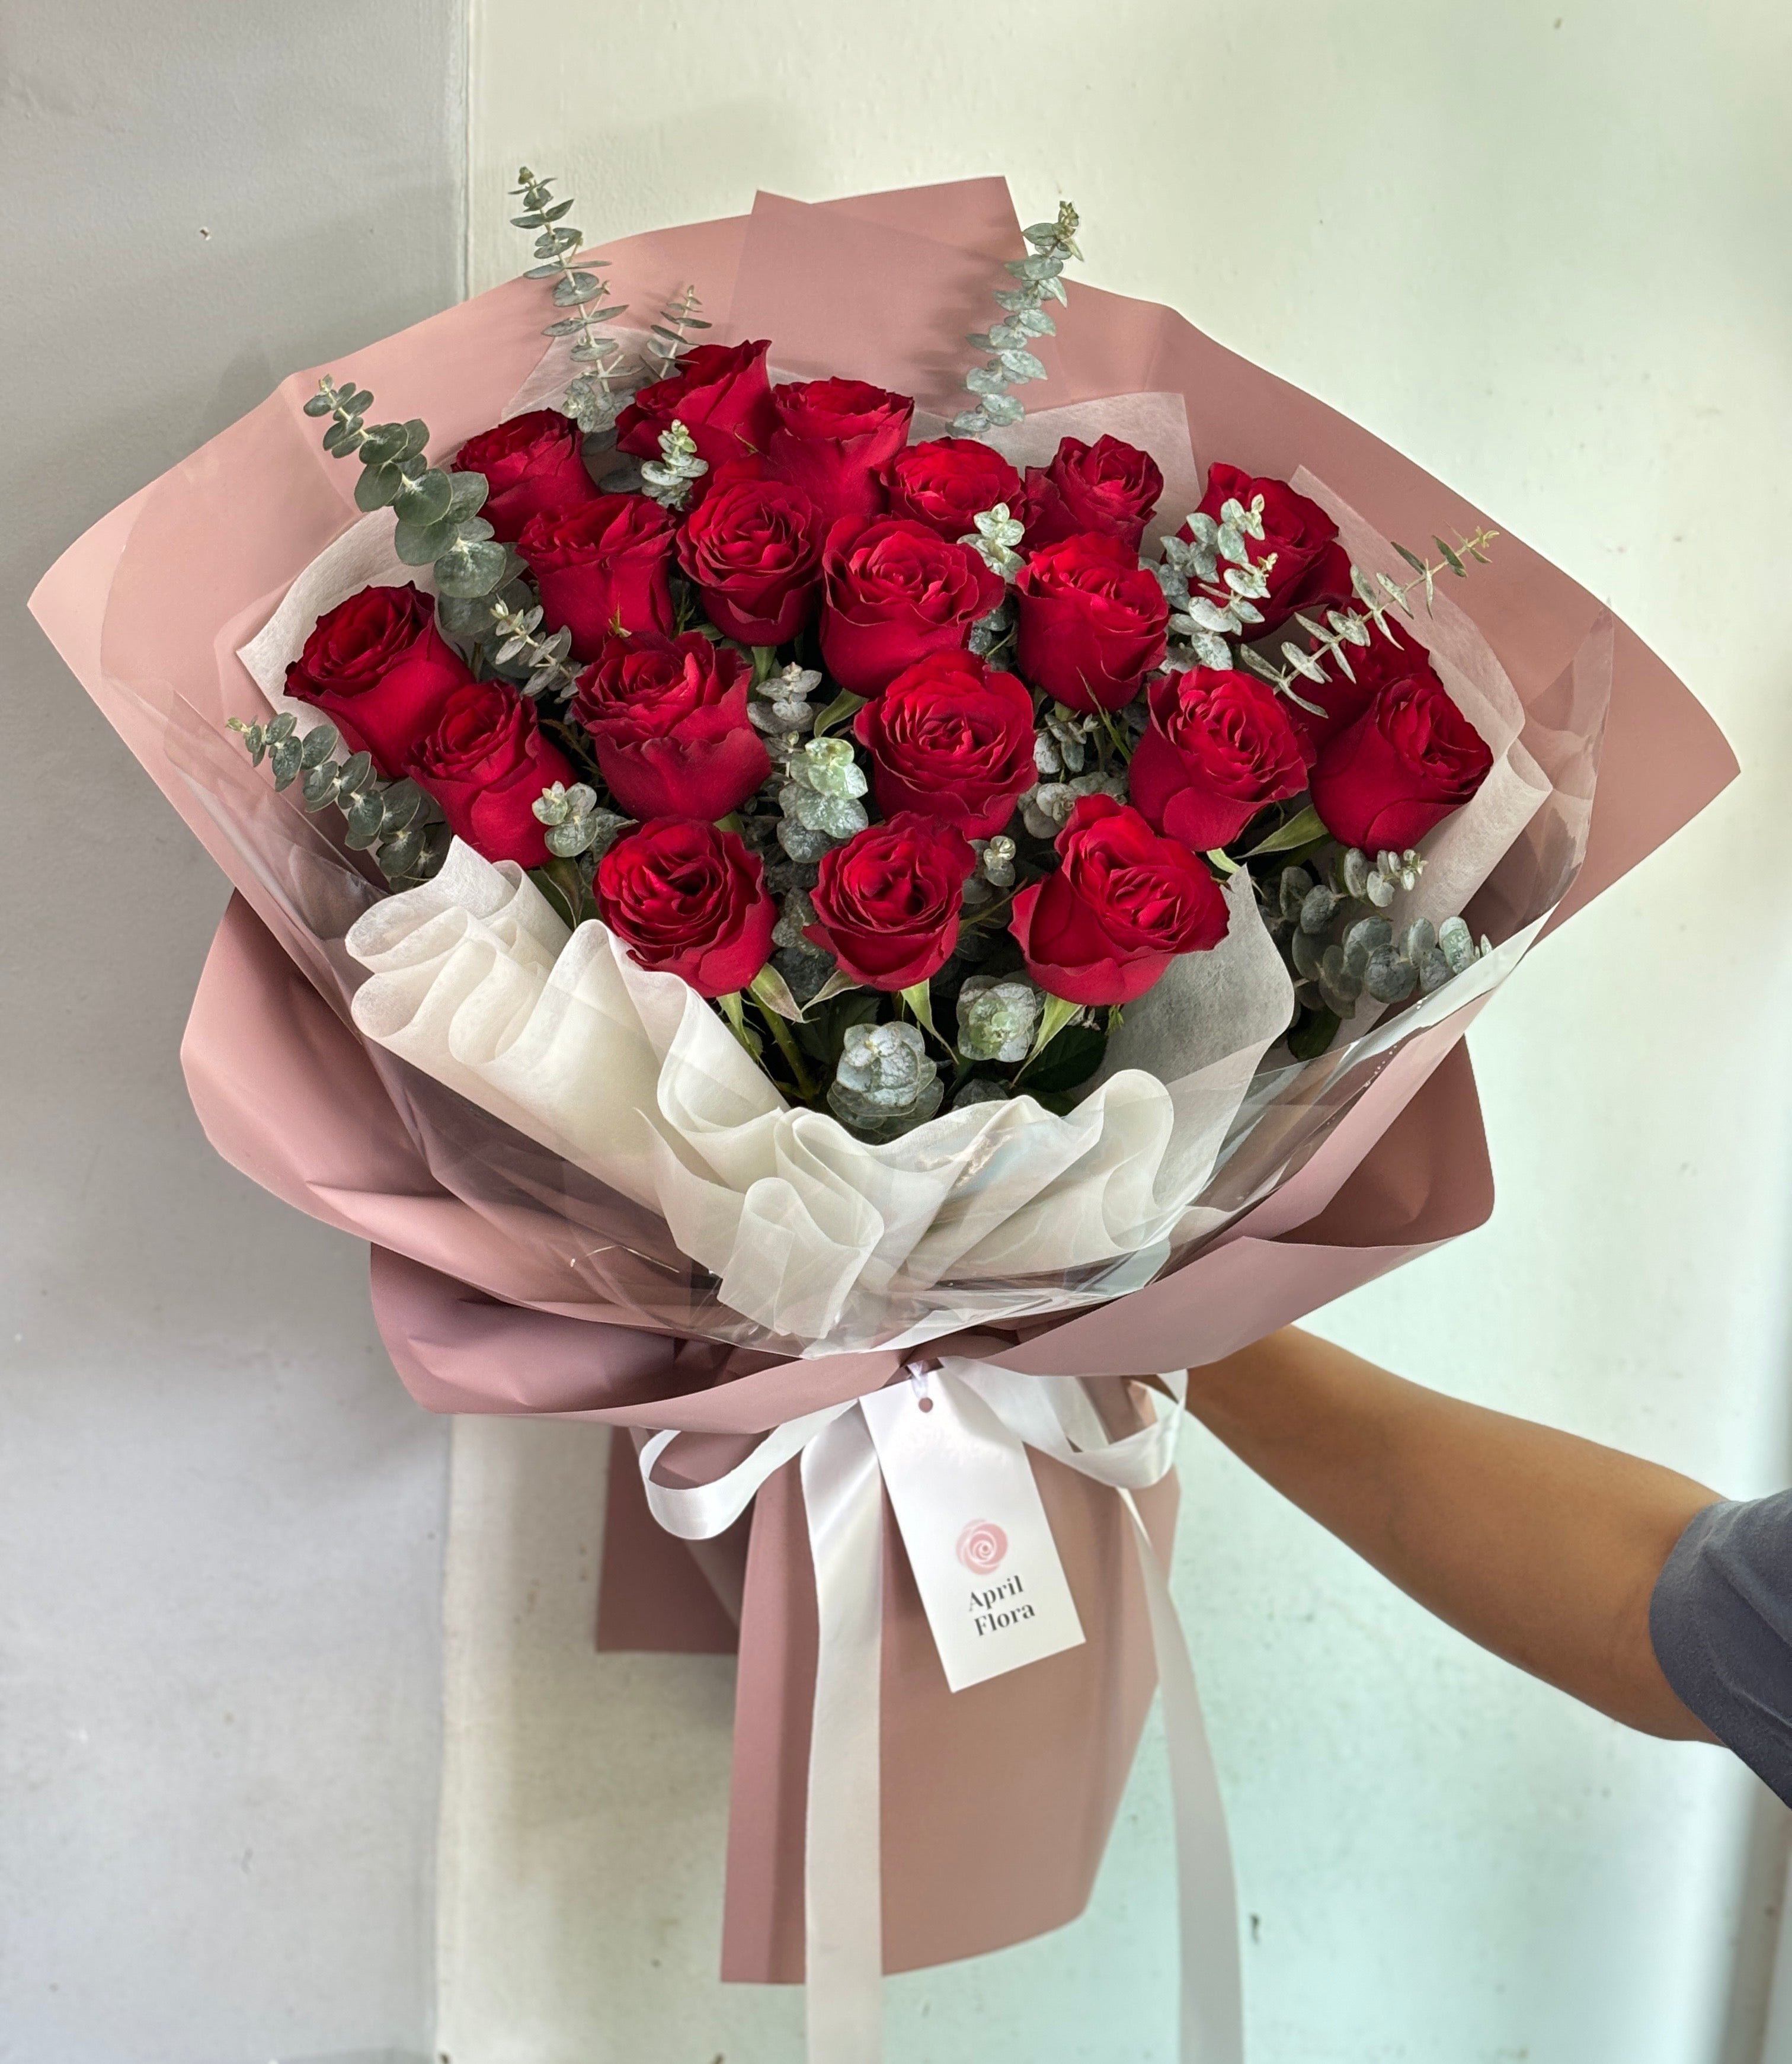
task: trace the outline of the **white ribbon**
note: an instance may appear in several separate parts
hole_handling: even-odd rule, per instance
[[[771,1474],[799,1455],[816,1582],[819,1635],[807,1796],[805,1917],[807,2064],[877,2064],[883,2054],[880,1715],[882,1614],[883,1486],[868,1425],[854,1400],[779,1426],[737,1467],[715,1481],[686,1488],[656,1483],[652,1472],[677,1433],[656,1433],[638,1457],[649,1506],[661,1526],[683,1539],[709,1538],[733,1524]],[[1163,1699],[1177,1846],[1181,1948],[1180,2064],[1243,2064],[1243,2034],[1235,1889],[1223,1808],[1183,1629],[1132,1494],[1159,1481],[1173,1469],[1186,1377],[1166,1376],[1170,1406],[1135,1433],[1110,1441],[1082,1385],[1073,1379],[1031,1377],[979,1361],[948,1357],[936,1366],[969,1385],[1025,1444],[1117,1492],[1131,1522]]]

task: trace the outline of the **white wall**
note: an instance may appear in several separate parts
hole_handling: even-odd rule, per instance
[[[414,321],[461,291],[461,54],[458,10],[422,0],[279,6],[269,0],[8,0],[0,15],[0,340],[6,398],[0,457],[5,909],[0,1056],[0,2058],[7,2064],[266,2064],[266,2060],[419,2058],[429,2048],[446,1427],[412,1407],[384,1358],[367,1314],[364,1250],[285,1209],[216,1160],[190,1113],[177,1062],[180,1030],[226,885],[26,617],[24,595],[85,526],[260,400],[285,373]]]
[[[1792,442],[1791,176],[1784,143],[1792,21],[1778,0],[1529,0],[1473,10],[1436,0],[1283,0],[1272,9],[1207,0],[1040,0],[1013,9],[843,0],[476,0],[472,68],[471,284],[489,285],[525,262],[505,192],[519,158],[562,178],[593,239],[746,208],[756,185],[808,198],[1002,171],[1028,220],[1068,192],[1083,210],[1090,280],[1158,300],[1369,424],[1601,592],[1690,682],[1726,728],[1747,772],[1705,818],[1539,953],[1474,1035],[1502,1201],[1489,1229],[1326,1314],[1323,1328],[1420,1378],[1668,1460],[1738,1494],[1785,1482],[1789,960],[1778,851],[1791,760],[1782,470]],[[1720,1753],[1634,1738],[1485,1658],[1424,1615],[1196,1437],[1178,1581],[1208,1695],[1250,1920],[1247,1970],[1256,2063],[1743,2064],[1758,2047],[1783,1815]],[[598,1659],[583,1651],[601,1484],[599,1444],[563,1431],[491,1423],[458,1428],[441,2039],[459,2064],[589,2064],[672,2054],[755,2064],[795,2054],[796,2000],[714,1985],[728,1715],[727,1666],[703,1659]],[[908,2064],[1169,2056],[1169,1874],[1159,1777],[1142,1765],[1089,1918],[1056,1939],[894,1986],[895,2056]]]

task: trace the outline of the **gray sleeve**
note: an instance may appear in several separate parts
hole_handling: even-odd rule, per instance
[[[1651,1639],[1663,1672],[1682,1703],[1786,1802],[1792,1804],[1792,1490],[1754,1502],[1713,1503],[1693,1518],[1671,1554],[1652,1594],[1649,1616]]]

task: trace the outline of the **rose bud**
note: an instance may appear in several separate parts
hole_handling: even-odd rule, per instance
[[[932,651],[963,649],[973,625],[997,607],[1005,594],[1005,583],[973,548],[943,539],[924,525],[907,519],[886,518],[863,524],[847,518],[830,530],[824,558],[824,586],[820,638],[823,659],[840,687],[863,696],[875,696],[894,675]]]
[[[517,549],[534,574],[549,624],[571,630],[573,653],[583,662],[596,659],[606,637],[615,632],[664,636],[674,623],[668,563],[675,545],[674,518],[645,495],[604,494],[570,510],[544,512],[529,521],[517,541]]]
[[[367,751],[383,777],[397,778],[413,744],[429,728],[448,694],[473,679],[469,670],[437,630],[433,601],[410,583],[401,587],[369,587],[320,616],[285,675],[286,694],[320,709],[332,721],[352,749]]]
[[[1024,488],[1018,472],[999,452],[976,439],[947,437],[909,445],[896,454],[888,468],[889,514],[924,524],[944,538],[955,542],[973,530],[975,516],[1002,503],[1018,515]]]
[[[1049,468],[1028,468],[1024,509],[1015,511],[1025,520],[1027,546],[1033,551],[1075,534],[1093,533],[1113,537],[1137,554],[1147,524],[1164,490],[1162,471],[1148,454],[1107,434],[1091,445],[1070,437],[1063,439]]]
[[[888,505],[883,473],[905,445],[914,405],[912,399],[856,380],[833,377],[780,385],[772,392],[775,421],[768,450],[772,472],[807,491],[828,525],[848,514],[863,519],[881,514]]]
[[[1386,621],[1386,634],[1372,629],[1368,646],[1346,645],[1343,649],[1355,679],[1345,679],[1339,660],[1329,655],[1325,663],[1328,678],[1323,684],[1302,680],[1296,686],[1303,700],[1323,707],[1322,716],[1290,702],[1287,713],[1315,756],[1323,744],[1355,722],[1383,690],[1415,675],[1432,675],[1427,650],[1389,616]]]
[[[466,441],[449,463],[449,470],[480,473],[487,481],[489,494],[478,514],[492,524],[494,535],[501,541],[514,543],[527,521],[540,513],[569,508],[595,498],[599,492],[582,460],[583,436],[575,422],[554,409],[540,409],[515,417]]]
[[[1161,676],[1149,689],[1150,724],[1130,762],[1130,799],[1154,828],[1202,852],[1224,846],[1263,808],[1306,789],[1309,780],[1307,751],[1281,699],[1266,683],[1242,671],[1198,668]]]
[[[1071,537],[1035,553],[1015,579],[1018,615],[1017,659],[1018,671],[1034,687],[1077,712],[1115,711],[1133,699],[1144,675],[1162,664],[1166,651],[1169,606],[1154,575],[1140,566],[1135,552],[1113,538],[1089,534]]]
[[[872,790],[880,813],[888,818],[904,810],[955,824],[968,838],[993,837],[1007,825],[1020,795],[1036,782],[1033,699],[1023,683],[1011,675],[989,669],[978,657],[962,651],[934,653],[901,671],[858,716],[854,732],[872,759]]]
[[[775,646],[786,643],[808,625],[819,607],[823,526],[814,505],[802,490],[780,481],[738,478],[716,486],[687,516],[679,546],[679,562],[699,589],[711,620],[727,635],[749,645]]]
[[[736,835],[707,821],[662,817],[624,833],[600,860],[593,883],[594,897],[603,921],[643,967],[676,975],[704,997],[711,998],[739,990],[751,983],[770,957],[778,909],[764,885],[761,862]]]
[[[1371,854],[1387,849],[1405,850],[1476,792],[1492,765],[1490,749],[1457,707],[1430,668],[1385,687],[1355,724],[1326,742],[1311,773],[1311,801],[1332,836]]]
[[[817,922],[805,928],[805,937],[833,955],[851,980],[880,990],[894,993],[926,981],[949,959],[958,937],[962,888],[976,865],[976,855],[966,836],[955,827],[911,811],[868,828],[822,856],[811,898]]]
[[[1211,949],[1226,935],[1230,921],[1227,903],[1206,865],[1181,841],[1156,835],[1138,811],[1098,793],[1079,798],[1057,844],[1061,865],[1043,881],[1023,889],[1014,899],[1009,925],[1032,979],[1046,993],[1083,1006],[1128,1004],[1148,990],[1178,955]]]
[[[715,820],[736,808],[770,776],[771,763],[766,748],[747,719],[749,670],[738,651],[718,647],[699,632],[688,632],[667,644],[638,647],[624,639],[610,640],[599,660],[579,678],[572,714],[590,735],[602,776],[622,810],[638,820],[668,816]]]
[[[1251,561],[1260,563],[1273,553],[1275,562],[1267,574],[1268,596],[1254,603],[1264,621],[1246,627],[1250,639],[1267,635],[1280,627],[1296,609],[1310,612],[1351,599],[1350,562],[1332,520],[1316,502],[1299,494],[1281,479],[1252,477],[1238,468],[1218,461],[1211,465],[1199,511],[1218,522],[1223,502],[1234,498],[1247,508],[1258,494],[1264,498],[1262,540],[1246,539]],[[1186,525],[1178,534],[1188,536]]]
[[[617,418],[617,449],[653,459],[660,456],[659,437],[675,418],[685,425],[700,457],[712,468],[766,449],[773,428],[771,392],[764,363],[770,342],[762,340],[730,346],[703,344],[685,353],[675,376],[642,388]]]
[[[504,683],[490,681],[461,686],[449,695],[432,728],[413,748],[404,771],[438,801],[453,832],[489,861],[512,860],[527,868],[540,866],[548,859],[544,827],[533,814],[533,805],[550,784],[577,783],[578,774],[562,752],[541,735],[535,705]]]

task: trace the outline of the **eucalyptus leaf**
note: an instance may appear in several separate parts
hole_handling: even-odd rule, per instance
[[[439,595],[449,598],[471,599],[487,595],[505,579],[509,562],[504,546],[491,542],[453,544],[436,558],[434,570]]]
[[[301,740],[300,764],[305,769],[311,769],[331,759],[339,742],[339,734],[335,726],[328,722],[321,722],[313,726]]]
[[[421,527],[401,521],[395,526],[393,538],[393,550],[402,562],[412,566],[431,564],[455,541],[456,526],[446,518]]]
[[[447,517],[453,499],[453,482],[449,474],[431,469],[415,480],[405,482],[395,504],[401,523],[417,530],[424,530]]]
[[[405,479],[396,463],[383,463],[365,466],[356,484],[354,498],[358,508],[368,514],[395,501]]]

